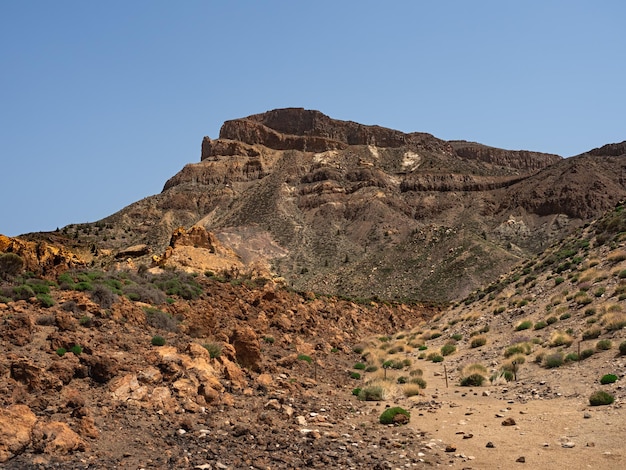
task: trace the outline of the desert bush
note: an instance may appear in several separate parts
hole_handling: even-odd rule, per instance
[[[595,406],[608,405],[614,402],[614,396],[609,393],[602,390],[597,391],[592,393],[589,398],[589,402],[591,406]]]
[[[265,336],[263,339],[264,342],[268,344],[273,344],[275,342],[275,338],[272,336]]]
[[[463,335],[459,333],[457,333],[452,335],[451,334],[451,339],[455,340],[456,341],[460,341],[463,337]]]
[[[406,384],[408,382],[408,378],[405,376],[402,376],[398,377],[397,380],[396,380],[398,384]]]
[[[90,316],[84,315],[79,319],[79,324],[84,327],[88,328],[92,326],[93,324],[93,320]]]
[[[477,348],[485,345],[487,341],[487,339],[483,334],[482,336],[478,336],[473,338],[470,344],[471,349],[472,348]]]
[[[410,413],[402,408],[400,407],[393,407],[387,409],[380,415],[379,420],[381,424],[392,424],[396,415],[401,414],[407,417],[408,420],[410,420]]]
[[[548,326],[547,322],[543,321],[540,321],[538,322],[533,325],[534,330],[539,330],[547,327]]]
[[[569,346],[573,343],[573,339],[568,333],[564,332],[556,332],[552,334],[549,342],[549,346],[553,347],[564,346]]]
[[[409,374],[410,377],[419,377],[423,376],[423,372],[421,369],[417,368],[410,371]]]
[[[545,368],[555,368],[560,367],[562,364],[563,366],[564,358],[562,353],[556,353],[548,355],[544,359],[543,364]]]
[[[505,350],[504,355],[507,358],[517,354],[522,354],[529,355],[532,351],[532,344],[526,341],[522,342],[516,343],[509,347]]]
[[[166,341],[165,338],[159,335],[154,335],[151,340],[151,344],[155,346],[161,346],[165,345]]]
[[[55,302],[52,297],[48,294],[41,293],[41,294],[36,295],[37,300],[39,301],[41,306],[45,308],[49,308],[55,305]]]
[[[153,280],[153,284],[164,292],[169,296],[176,295],[186,300],[190,300],[198,298],[202,292],[200,285],[196,282],[193,276],[186,273],[178,272],[166,272],[157,277]]]
[[[375,365],[370,365],[365,368],[365,372],[374,372],[378,370],[378,367]]]
[[[582,360],[586,359],[590,357],[594,354],[594,350],[592,349],[585,349],[580,352],[580,360]]]
[[[422,387],[418,384],[417,384],[410,383],[403,386],[402,391],[405,397],[410,397],[419,395],[424,387]]]
[[[27,300],[36,296],[31,286],[24,284],[17,286],[13,287],[11,295],[12,299],[16,301],[19,300]]]
[[[350,372],[349,377],[350,375],[350,378],[357,380],[361,378],[361,374],[357,372]]]
[[[221,356],[222,350],[222,344],[221,344],[217,342],[210,342],[202,345],[209,352],[210,358],[217,358]]]
[[[599,350],[607,350],[611,349],[612,345],[612,343],[610,340],[606,339],[602,339],[596,343],[596,349]]]
[[[600,378],[600,383],[604,385],[609,384],[611,384],[617,381],[618,377],[614,374],[606,374]]]
[[[122,291],[130,300],[142,302],[155,305],[159,305],[166,302],[166,294],[161,290],[152,284],[131,284],[127,286],[124,286]]]
[[[361,391],[361,388],[354,388],[351,393],[353,393],[351,394],[358,397]]]
[[[61,357],[65,355],[67,352],[67,350],[66,349],[61,347],[62,348],[59,348],[55,351],[57,355],[61,356]]]
[[[626,355],[626,341],[624,341],[620,343],[619,347],[619,351],[621,355]]]
[[[5,253],[0,255],[0,278],[8,280],[18,275],[22,270],[24,266],[24,260],[18,255],[14,253]]]
[[[447,356],[453,354],[456,350],[456,346],[453,344],[445,344],[445,345],[441,347],[441,355],[443,356]]]
[[[436,353],[432,353],[427,356],[428,360],[429,360],[435,363],[441,362],[445,359],[444,358],[443,356]]]
[[[363,363],[359,362],[359,363],[354,364],[353,368],[359,370],[364,370],[366,369],[366,365]]]
[[[527,320],[520,322],[515,328],[516,331],[520,331],[528,329],[532,327],[534,325],[533,324],[530,320]]]
[[[620,312],[610,312],[602,317],[602,323],[605,327],[607,331],[613,331],[620,330],[626,326],[626,315]]]
[[[297,359],[308,363],[310,364],[312,363],[312,359],[310,356],[303,354],[299,354],[297,357]]]
[[[567,312],[563,314],[558,318],[561,320],[565,320],[571,318],[571,313]]]
[[[382,401],[385,395],[385,391],[383,387],[379,385],[369,385],[362,388],[358,396],[359,400],[366,401]]]
[[[481,386],[486,378],[481,374],[475,373],[461,379],[460,384],[462,386]]]
[[[602,331],[598,328],[590,328],[592,329],[585,330],[582,334],[582,338],[583,340],[587,340],[594,339],[599,337]]]
[[[70,351],[74,354],[78,356],[79,355],[82,353],[83,349],[80,345],[76,344],[70,348]]]
[[[362,354],[365,348],[363,345],[355,345],[352,349],[353,352],[358,354]]]
[[[149,325],[157,329],[161,329],[167,331],[175,332],[178,328],[178,321],[168,313],[152,307],[145,307],[144,310],[146,316],[146,320]]]
[[[576,362],[580,360],[579,356],[577,353],[571,352],[573,353],[569,353],[565,356],[564,361],[566,363],[572,362]]]
[[[118,296],[110,290],[108,286],[101,284],[97,284],[93,289],[91,293],[91,299],[96,303],[103,309],[110,309],[117,300]]]
[[[423,378],[419,377],[414,377],[409,380],[410,385],[411,384],[418,385],[419,387],[423,389],[426,388],[427,384],[425,380]]]

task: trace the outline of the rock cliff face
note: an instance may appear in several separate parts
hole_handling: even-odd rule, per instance
[[[200,162],[189,164],[166,182],[162,193],[135,203],[100,222],[106,225],[96,242],[101,252],[115,254],[132,245],[146,244],[152,253],[165,253],[173,231],[180,227],[202,226],[225,246],[231,247],[242,264],[259,263],[298,290],[363,297],[444,301],[462,297],[478,285],[489,282],[517,262],[537,252],[603,212],[626,196],[623,178],[623,143],[606,146],[567,161],[555,155],[519,150],[511,151],[463,141],[447,142],[425,133],[412,133],[332,119],[318,111],[290,107],[225,122],[217,139],[203,138]],[[178,249],[181,261],[193,268],[192,258],[203,249],[187,245]],[[519,229],[511,230],[510,221]]]

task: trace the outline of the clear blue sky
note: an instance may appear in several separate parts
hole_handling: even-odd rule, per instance
[[[608,143],[626,140],[626,2],[620,0],[596,2],[572,0],[482,1],[293,1],[161,1],[153,0],[95,1],[3,0],[0,4],[0,198],[1,202],[0,233],[10,235],[54,229],[68,224],[96,221],[135,201],[161,191],[164,183],[187,163],[199,161],[202,136],[217,137],[222,121],[282,107],[302,107],[319,110],[331,117],[411,131],[429,132],[440,138],[471,140],[498,147],[542,151],[571,156]]]

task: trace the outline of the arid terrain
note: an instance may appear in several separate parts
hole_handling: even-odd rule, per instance
[[[462,141],[445,142],[427,134],[401,132],[332,119],[317,112],[290,108],[225,122],[219,139],[204,138],[200,163],[190,164],[166,183],[163,193],[144,199],[101,221],[0,240],[0,469],[295,469],[299,468],[390,469],[447,467],[462,469],[620,469],[625,467],[626,267],[626,186],[622,178],[625,144],[611,144],[572,158],[522,151],[508,151]]]

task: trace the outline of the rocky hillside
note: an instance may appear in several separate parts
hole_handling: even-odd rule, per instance
[[[99,265],[107,266],[118,261],[130,246],[145,245],[146,249],[134,262],[152,265],[152,255],[162,255],[177,227],[202,226],[236,254],[242,264],[282,277],[297,290],[364,298],[440,302],[458,299],[509,270],[512,265],[535,254],[601,214],[626,195],[620,143],[565,160],[558,156],[526,151],[510,151],[464,141],[447,142],[425,133],[410,133],[333,119],[317,111],[294,108],[282,109],[225,122],[217,139],[203,138],[200,162],[189,164],[167,181],[161,194],[143,199],[96,223],[64,227],[65,244]]]

